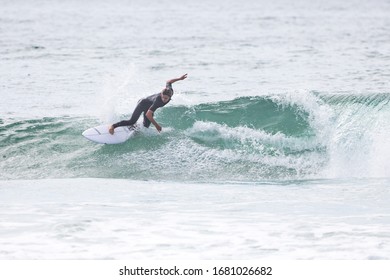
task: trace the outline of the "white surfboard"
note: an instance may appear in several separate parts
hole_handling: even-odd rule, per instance
[[[106,124],[107,125],[102,125],[87,129],[82,134],[84,137],[93,142],[101,144],[117,144],[122,143],[126,141],[131,137],[132,137],[137,130],[137,126],[133,127],[129,127],[125,126],[115,128],[113,136],[109,133],[109,129],[110,125]]]

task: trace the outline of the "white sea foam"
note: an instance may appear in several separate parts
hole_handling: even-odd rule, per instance
[[[298,181],[279,184],[268,182],[254,184],[199,184],[97,179],[0,181],[0,200],[2,207],[0,224],[3,229],[0,234],[0,259],[240,259],[388,259],[390,229],[387,202],[389,195],[386,181]]]

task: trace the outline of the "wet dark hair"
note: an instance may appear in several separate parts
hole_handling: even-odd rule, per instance
[[[165,88],[162,92],[163,95],[166,95],[170,97],[173,95],[173,91],[171,89]]]

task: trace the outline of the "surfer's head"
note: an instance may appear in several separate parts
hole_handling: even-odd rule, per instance
[[[161,97],[164,103],[168,102],[171,98],[173,94],[173,90],[168,88],[164,88],[166,89],[163,89],[161,93]]]

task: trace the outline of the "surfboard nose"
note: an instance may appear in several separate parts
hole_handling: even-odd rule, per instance
[[[96,135],[96,132],[94,128],[90,128],[86,130],[82,133],[82,137],[83,136],[87,138],[89,136]]]

